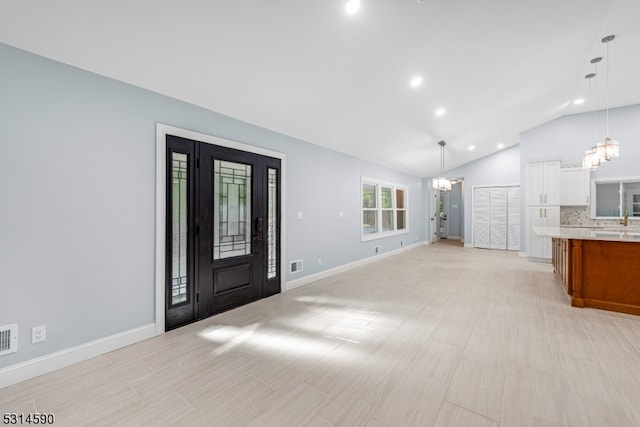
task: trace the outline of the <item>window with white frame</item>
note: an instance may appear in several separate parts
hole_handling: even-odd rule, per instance
[[[388,236],[408,232],[408,189],[403,186],[368,178],[362,178],[361,183],[361,197],[362,219],[361,228],[362,240],[369,240]]]
[[[593,202],[591,205],[591,218],[620,218],[624,216],[626,212],[629,217],[640,217],[640,177],[629,177],[627,178],[605,178],[597,179],[592,181],[592,188]]]

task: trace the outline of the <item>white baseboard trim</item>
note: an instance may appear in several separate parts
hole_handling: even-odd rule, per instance
[[[284,292],[290,291],[297,288],[307,285],[311,283],[334,275],[354,268],[378,261],[382,258],[392,256],[417,247],[428,245],[429,241],[423,241],[387,252],[383,252],[379,254],[356,261],[336,267],[316,273],[294,280],[286,282],[284,288]]]
[[[472,243],[464,243],[464,247],[467,248],[472,248],[474,247]]]
[[[551,264],[552,260],[547,258],[542,258],[528,257],[527,260],[528,261],[530,262],[543,263]]]
[[[0,369],[0,389],[59,369],[118,349],[155,336],[155,322],[133,329],[102,338],[83,344],[46,355],[22,362]]]
[[[525,258],[527,257],[527,253],[525,252],[521,252],[523,251],[519,252],[519,256],[521,257],[525,257]]]

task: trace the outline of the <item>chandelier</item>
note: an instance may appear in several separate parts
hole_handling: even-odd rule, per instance
[[[444,191],[450,191],[452,187],[450,180],[444,177],[444,148],[446,144],[443,140],[437,143],[441,146],[441,161],[440,176],[433,179],[433,188],[437,190]]]

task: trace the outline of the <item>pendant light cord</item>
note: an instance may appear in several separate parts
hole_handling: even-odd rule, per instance
[[[607,57],[606,68],[606,93],[607,91],[606,98],[606,137],[608,138],[610,134],[609,133],[609,62],[610,64],[609,57],[609,42],[606,42],[607,48],[606,53]]]
[[[592,77],[588,79],[589,81],[589,100],[590,98],[589,106],[591,110],[591,115],[593,115],[593,120],[594,128],[593,126],[594,134],[594,139],[593,143],[595,144],[596,142],[595,138],[597,134],[597,129],[596,131],[597,126],[596,123],[595,108],[593,103],[592,84],[593,77]]]
[[[441,146],[441,165],[440,172],[441,177],[445,176],[444,175],[444,146]]]
[[[594,145],[596,145],[598,141],[597,122],[597,109],[594,105],[594,110],[593,108],[594,114]],[[597,78],[598,77],[594,77],[594,92],[598,93],[597,92]],[[598,62],[594,63],[594,74],[597,76],[597,63]]]

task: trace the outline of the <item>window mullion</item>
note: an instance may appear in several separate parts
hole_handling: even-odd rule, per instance
[[[394,232],[397,231],[397,189],[394,185],[394,187],[392,187],[392,229]]]
[[[380,184],[376,184],[377,192],[377,201],[376,205],[377,211],[376,213],[377,217],[377,226],[376,233],[381,233],[382,231],[382,187]]]

